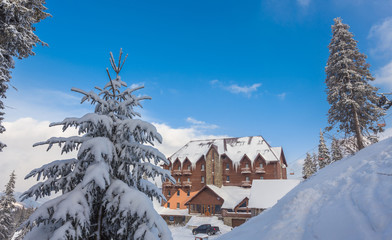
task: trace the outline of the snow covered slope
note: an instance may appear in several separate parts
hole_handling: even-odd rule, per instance
[[[368,147],[359,152],[355,155],[334,163],[321,170],[314,176],[300,184],[279,201],[275,206],[258,216],[251,219],[246,223],[221,237],[220,240],[247,239],[357,239],[392,239],[392,137]]]

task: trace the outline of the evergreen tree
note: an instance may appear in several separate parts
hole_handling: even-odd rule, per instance
[[[49,16],[49,14],[44,12],[46,9],[44,0],[2,0],[0,3],[0,134],[4,132],[5,128],[2,124],[4,114],[3,110],[4,106],[2,99],[6,98],[6,92],[8,88],[8,84],[11,78],[11,69],[14,68],[14,63],[13,56],[22,59],[34,54],[32,48],[38,43],[45,45],[34,33],[35,29],[34,24],[39,22]],[[0,142],[0,152],[4,146],[6,145]]]
[[[328,149],[325,142],[322,131],[320,129],[320,137],[318,149],[318,163],[320,170],[331,163],[331,160]]]
[[[338,140],[334,137],[332,140],[331,147],[331,158],[332,162],[334,162],[342,159],[343,157],[343,153]]]
[[[360,53],[357,47],[357,41],[353,40],[353,35],[349,30],[349,25],[343,24],[341,18],[335,18],[332,28],[333,35],[330,43],[328,47],[330,53],[325,71],[326,71],[327,100],[331,106],[328,112],[328,122],[330,126],[326,130],[330,130],[337,125],[339,131],[343,131],[348,137],[355,136],[358,151],[365,147],[364,140],[364,136],[370,136],[369,130],[372,130],[373,135],[383,130],[376,124],[380,117],[385,114],[383,109],[377,106],[379,99],[376,92],[378,88],[371,86],[369,82],[374,80],[369,70],[369,64],[366,63],[366,55]]]
[[[37,181],[42,177],[46,180],[37,184],[23,194],[23,198],[34,196],[39,197],[47,196],[54,192],[62,191],[62,195],[45,203],[32,214],[25,225],[32,229],[24,239],[171,239],[171,234],[165,222],[154,209],[152,203],[151,198],[165,199],[161,191],[154,184],[142,178],[144,174],[149,178],[160,177],[163,183],[166,179],[175,182],[168,171],[159,167],[159,163],[170,164],[165,156],[152,146],[155,140],[161,142],[162,138],[153,125],[140,119],[135,119],[141,115],[133,109],[140,106],[142,100],[152,98],[145,96],[136,96],[132,93],[144,87],[128,88],[121,92],[120,88],[128,86],[121,79],[119,75],[126,58],[121,64],[122,50],[117,65],[111,53],[110,63],[117,77],[112,79],[107,68],[109,82],[102,88],[96,87],[98,93],[91,91],[87,92],[76,88],[71,89],[83,95],[82,102],[89,101],[96,106],[94,113],[89,113],[79,118],[67,118],[60,122],[53,123],[49,126],[63,126],[64,131],[70,127],[77,127],[81,136],[65,137],[53,137],[46,141],[37,143],[33,146],[48,144],[48,150],[55,144],[60,144],[63,153],[78,149],[77,159],[57,160],[32,171],[25,178],[37,176]]]
[[[312,165],[314,174],[315,173],[318,171],[319,167],[318,163],[319,165],[318,156],[314,153],[313,152],[312,159],[313,165]]]
[[[304,179],[308,179],[311,176],[317,171],[317,167],[316,167],[314,162],[313,161],[311,156],[308,152],[304,161],[304,163],[302,173]]]
[[[15,177],[15,172],[13,171],[10,176],[9,182],[6,185],[5,193],[0,199],[0,239],[11,239],[12,235],[13,235],[15,226],[14,225],[14,220],[13,211],[15,208],[15,203],[16,201],[14,197],[15,180],[16,176]]]

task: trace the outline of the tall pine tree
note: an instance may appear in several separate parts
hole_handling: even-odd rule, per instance
[[[19,59],[26,58],[31,55],[34,55],[32,48],[38,43],[45,45],[34,33],[35,29],[34,25],[49,16],[51,16],[48,13],[44,12],[46,9],[44,0],[2,0],[0,3],[0,134],[6,130],[2,124],[3,119],[4,121],[4,112],[2,112],[4,108],[4,104],[2,99],[6,98],[6,93],[11,76],[11,71],[14,67],[14,63],[13,56]],[[5,146],[5,144],[0,142],[0,152]]]
[[[320,170],[331,163],[331,160],[328,149],[325,142],[323,135],[323,133],[320,129],[320,137],[318,149],[318,163]]]
[[[371,86],[369,82],[374,80],[369,70],[369,64],[366,63],[366,55],[360,53],[357,47],[357,41],[353,40],[353,35],[349,30],[349,25],[343,24],[341,18],[335,18],[332,28],[333,35],[330,43],[328,47],[330,53],[325,71],[326,71],[327,100],[331,106],[328,112],[328,120],[329,126],[326,130],[331,130],[337,125],[339,131],[343,131],[348,137],[355,136],[358,151],[365,147],[364,136],[370,135],[369,130],[372,130],[373,135],[383,130],[376,125],[377,121],[385,114],[382,108],[378,107],[379,98],[376,93],[378,88]]]
[[[171,234],[166,224],[159,214],[154,210],[151,199],[155,198],[164,199],[162,192],[153,184],[147,180],[143,179],[143,175],[149,178],[160,177],[163,183],[167,178],[174,182],[168,170],[161,169],[159,163],[169,164],[165,156],[152,146],[155,140],[161,142],[162,138],[153,125],[136,118],[141,116],[134,108],[142,106],[140,101],[152,98],[145,96],[136,96],[132,93],[144,87],[128,88],[121,92],[121,87],[127,87],[126,83],[122,81],[119,75],[126,58],[121,62],[122,51],[117,64],[111,54],[110,60],[111,64],[116,76],[112,79],[107,68],[109,82],[102,88],[96,87],[98,93],[91,91],[87,92],[76,88],[71,90],[83,94],[82,102],[89,101],[96,106],[94,113],[89,113],[79,118],[67,118],[60,122],[53,123],[49,126],[63,126],[64,131],[70,127],[77,127],[81,136],[65,137],[53,137],[46,141],[37,143],[33,146],[48,144],[48,149],[57,144],[62,147],[62,152],[78,150],[77,159],[57,160],[32,171],[25,178],[36,176],[38,181],[41,177],[46,180],[37,184],[24,193],[23,198],[34,196],[39,197],[47,196],[54,192],[62,191],[62,195],[45,203],[32,214],[26,224],[31,230],[24,239],[171,239]]]
[[[11,239],[12,236],[14,232],[15,227],[14,220],[13,212],[15,208],[15,203],[16,201],[14,197],[15,180],[16,176],[14,171],[13,171],[10,176],[9,182],[6,185],[5,193],[0,199],[0,239]]]
[[[310,154],[308,152],[304,161],[302,173],[304,179],[308,179],[310,177],[317,171],[317,166],[313,160]]]
[[[332,162],[334,162],[342,159],[343,157],[343,153],[338,140],[334,137],[332,140],[331,147],[331,158]]]

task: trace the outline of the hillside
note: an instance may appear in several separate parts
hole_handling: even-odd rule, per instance
[[[247,239],[390,239],[392,233],[392,137],[364,149],[353,156],[345,158],[322,169],[314,176],[300,184],[279,201],[275,206],[256,217],[251,219],[246,223],[221,237],[220,240]]]

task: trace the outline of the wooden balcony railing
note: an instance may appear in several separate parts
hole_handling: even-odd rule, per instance
[[[181,170],[173,170],[172,173],[172,175],[182,175],[182,174]]]
[[[242,181],[241,186],[244,187],[250,187],[251,185],[251,181]]]
[[[182,186],[187,187],[191,187],[192,185],[193,184],[189,181],[188,183],[188,181],[184,181],[183,183],[182,181]]]
[[[257,167],[255,170],[256,173],[265,173],[265,169],[263,168]]]
[[[191,170],[185,169],[184,169],[182,173],[184,174],[182,175],[191,175],[192,174]]]
[[[249,168],[244,167],[246,168],[241,168],[241,174],[246,174],[251,173],[251,169],[248,167]]]

